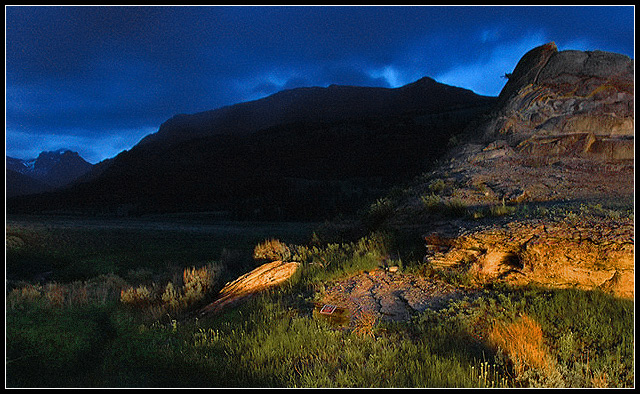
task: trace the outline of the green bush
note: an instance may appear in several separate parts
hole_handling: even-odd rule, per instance
[[[394,213],[394,205],[392,201],[388,198],[380,198],[371,204],[364,218],[365,224],[369,229],[374,230],[380,227],[392,217]]]
[[[427,212],[434,214],[439,214],[448,217],[463,217],[469,215],[469,210],[467,204],[459,198],[444,198],[431,192],[430,194],[421,196],[420,198]]]

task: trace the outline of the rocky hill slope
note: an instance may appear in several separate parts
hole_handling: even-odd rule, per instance
[[[428,252],[426,258],[435,269],[462,272],[474,282],[503,281],[514,283],[532,283],[557,287],[599,288],[622,297],[633,298],[634,268],[634,227],[633,210],[634,188],[634,129],[633,60],[625,56],[607,52],[558,51],[554,43],[531,49],[518,63],[498,99],[498,104],[491,116],[469,128],[460,145],[450,152],[440,167],[421,178],[400,198],[393,200],[394,214],[389,221],[400,227],[415,226],[425,237]]]

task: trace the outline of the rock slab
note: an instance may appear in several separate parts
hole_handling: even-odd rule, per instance
[[[236,304],[259,292],[263,291],[283,283],[295,273],[300,264],[296,262],[289,262],[276,261],[264,264],[245,274],[233,281],[226,284],[220,292],[216,300],[202,309],[199,314],[203,315],[220,311],[225,308]]]

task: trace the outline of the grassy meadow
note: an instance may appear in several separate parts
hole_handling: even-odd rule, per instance
[[[634,387],[634,302],[615,299],[599,292],[498,287],[478,289],[440,310],[428,310],[408,322],[394,323],[364,319],[355,327],[339,327],[313,316],[313,308],[327,281],[377,267],[392,249],[403,271],[434,275],[423,267],[415,246],[398,234],[378,233],[340,241],[317,230],[317,223],[222,223],[213,225],[192,220],[129,220],[8,218],[6,225],[6,387]],[[302,263],[297,273],[284,285],[221,314],[198,317],[194,312],[214,299],[217,291],[226,283],[262,263],[253,258],[254,247],[268,239],[278,239],[287,245],[288,258]]]

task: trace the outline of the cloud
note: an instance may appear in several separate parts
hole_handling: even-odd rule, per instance
[[[31,140],[34,149],[49,149],[61,135],[69,136],[68,142],[96,151],[112,152],[106,141],[136,141],[141,130],[156,131],[162,122],[179,113],[194,113],[267,96],[280,90],[306,86],[348,85],[397,87],[427,76],[448,84],[468,88],[482,94],[497,95],[506,81],[500,77],[512,70],[522,54],[533,47],[552,40],[561,48],[611,50],[632,55],[634,48],[634,7],[146,7],[24,7],[8,6],[5,11],[6,117],[7,149],[19,150],[11,144]],[[11,138],[10,133],[23,133]]]
[[[434,79],[446,84],[467,88],[478,94],[492,96],[497,96],[506,82],[503,76],[507,73],[512,72],[520,58],[531,49],[549,41],[545,31],[536,31],[525,35],[519,39],[511,42],[498,43],[487,49],[486,54],[482,54],[467,62],[454,66],[435,76]]]
[[[370,70],[368,74],[373,80],[380,81],[385,81],[386,85],[393,88],[399,87],[407,83],[403,79],[402,81],[398,71],[393,65],[388,65],[381,68],[377,69]]]

